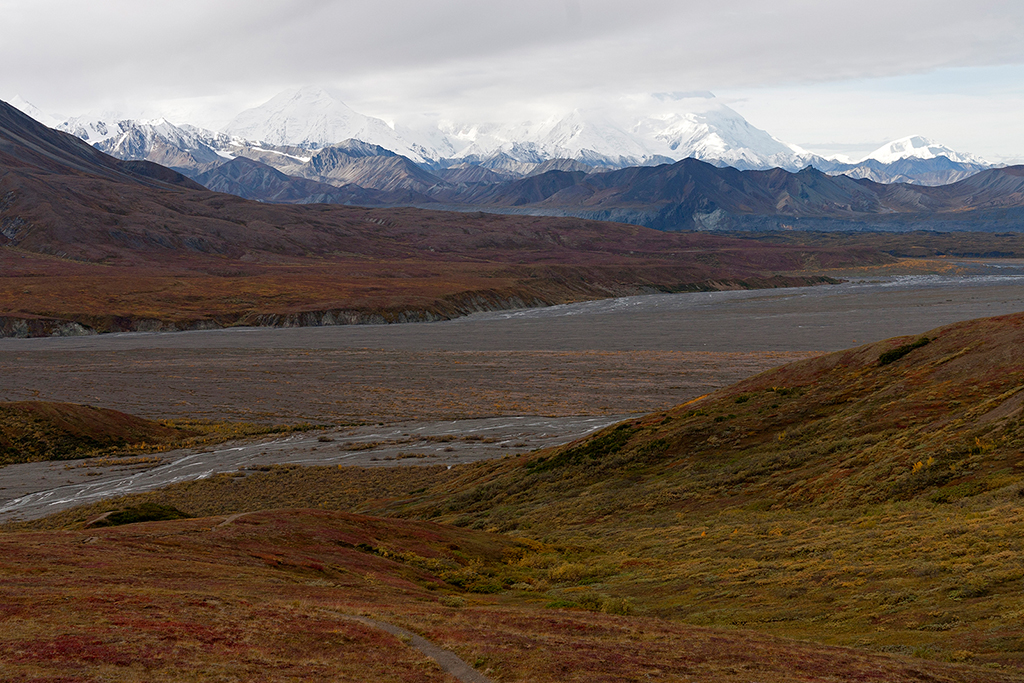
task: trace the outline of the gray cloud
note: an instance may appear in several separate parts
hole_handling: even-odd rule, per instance
[[[0,97],[19,93],[46,110],[74,113],[91,108],[191,101],[194,107],[223,117],[264,100],[284,88],[309,83],[335,85],[349,96],[350,104],[376,114],[398,116],[415,111],[502,115],[644,91],[743,89],[884,77],[949,67],[1024,63],[1024,3],[995,0],[854,0],[735,0],[731,1],[621,0],[446,0],[307,0],[297,1],[177,0],[173,3],[141,3],[136,0],[35,0],[28,2],[0,0],[0,60],[5,64]]]

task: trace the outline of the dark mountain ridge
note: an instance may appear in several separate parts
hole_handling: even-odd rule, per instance
[[[121,161],[81,142],[78,138],[46,127],[5,103],[0,103],[0,167],[63,175],[87,174],[121,182],[126,181],[160,189],[183,188],[198,190],[206,189],[181,174],[149,161]]]
[[[499,208],[516,207],[531,213],[628,222],[663,230],[779,229],[803,226],[829,229],[878,230],[905,229],[909,224],[921,229],[933,220],[937,226],[958,226],[962,229],[1006,228],[999,221],[1007,216],[984,211],[1024,209],[1024,166],[989,169],[953,184],[937,187],[903,184],[884,185],[870,180],[828,175],[810,167],[793,174],[780,168],[767,171],[742,171],[729,167],[717,167],[691,158],[673,164],[588,174],[553,171],[526,179],[467,191],[432,193],[432,198],[446,205],[466,204]]]
[[[1016,214],[987,212],[1024,209],[1024,166],[982,170],[948,185],[933,186],[905,183],[883,184],[870,179],[827,174],[810,166],[796,173],[779,169],[746,171],[687,158],[676,163],[600,171],[577,161],[553,160],[537,165],[522,178],[503,177],[481,165],[463,164],[456,170],[423,170],[410,160],[378,147],[353,140],[325,149],[300,168],[289,167],[286,172],[338,186],[355,185],[381,193],[362,197],[347,195],[335,200],[320,192],[315,196],[350,204],[361,200],[377,205],[441,206],[452,209],[570,217],[637,224],[665,231],[762,230],[792,229],[905,231],[914,229],[1006,231],[1015,229]],[[953,162],[928,159],[939,170]],[[286,201],[308,201],[296,195]]]

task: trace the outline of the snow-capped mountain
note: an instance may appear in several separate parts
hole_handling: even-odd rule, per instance
[[[860,161],[873,159],[886,164],[909,158],[931,159],[943,156],[954,162],[984,166],[992,166],[987,161],[971,154],[961,153],[923,136],[913,135],[890,142],[870,154]]]
[[[229,146],[232,141],[228,136],[189,125],[177,126],[163,119],[144,121],[120,118],[115,115],[75,117],[57,125],[56,129],[73,134],[106,153],[123,160],[149,160],[191,175],[229,160],[233,156],[220,150]]]
[[[262,105],[242,112],[224,128],[224,132],[232,136],[276,146],[297,146],[315,150],[344,140],[353,139],[380,146],[421,163],[435,157],[440,151],[432,149],[432,140],[425,144],[405,137],[381,119],[361,114],[348,107],[336,93],[324,88],[308,86],[299,89],[284,91]]]
[[[529,123],[511,126],[463,126],[453,131],[456,139],[471,142],[456,155],[460,160],[472,157],[484,158],[502,154],[522,162],[538,163],[557,158],[586,160],[612,166],[643,165],[654,156],[648,146],[631,134],[620,124],[602,112],[576,109],[563,118],[554,118],[539,124]]]
[[[959,152],[921,136],[908,136],[885,145],[859,161],[836,158],[826,159],[818,158],[809,162],[817,169],[832,175],[842,174],[857,179],[866,179],[883,184],[902,183],[932,186],[947,185],[964,179],[992,167],[990,163],[976,156]]]
[[[410,125],[389,125],[380,119],[361,114],[348,107],[337,94],[325,88],[307,87],[280,93],[268,102],[238,115],[223,131],[229,135],[275,146],[289,145],[317,149],[351,138],[377,145],[422,163],[481,161],[501,154],[519,162],[538,164],[554,158],[576,159],[593,165],[615,168],[673,161],[689,157],[742,168],[766,168],[778,166],[795,170],[805,165],[810,156],[748,123],[743,117],[708,93],[659,94],[615,102],[603,108],[579,109],[538,122],[510,123],[477,123],[430,122],[421,117]]]
[[[765,131],[753,126],[737,112],[718,100],[710,93],[662,93],[650,96],[652,114],[639,119],[632,129],[635,135],[646,141],[654,152],[676,160],[695,158],[719,165],[725,164],[742,169],[759,169],[775,167],[798,170],[814,157],[798,147],[786,144]]]
[[[556,158],[576,159],[597,166],[617,168],[675,161],[691,157],[722,165],[731,165],[741,168],[769,168],[777,166],[793,170],[803,167],[814,157],[799,149],[786,144],[750,124],[739,114],[707,93],[655,94],[622,102],[604,109],[576,109],[564,117],[515,125],[448,125],[442,128],[453,141],[453,146],[464,145],[456,156],[460,159],[484,159],[501,154],[522,162],[537,163]]]
[[[506,176],[521,177],[535,173],[551,160],[570,160],[597,171],[636,166],[652,166],[692,158],[741,170],[779,168],[795,171],[810,165],[828,174],[845,174],[884,183],[905,182],[932,185],[950,183],[992,166],[984,160],[958,152],[919,135],[893,141],[859,162],[822,158],[780,140],[747,122],[744,117],[708,92],[644,94],[624,97],[537,121],[495,123],[438,121],[422,114],[393,125],[349,108],[334,91],[316,86],[284,91],[264,104],[240,113],[220,134],[188,125],[174,125],[165,120],[135,120],[112,113],[67,119],[53,127],[73,134],[120,159],[148,159],[193,176],[239,155],[265,163],[287,174],[328,180],[304,167],[318,151],[353,139],[402,156],[433,172],[474,165]],[[20,98],[14,104],[40,121],[56,121]],[[383,184],[382,172],[373,172],[374,184]],[[342,182],[341,175],[328,181]]]

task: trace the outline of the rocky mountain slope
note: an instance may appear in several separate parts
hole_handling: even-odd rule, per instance
[[[285,174],[268,165],[245,157],[240,156],[195,177],[196,181],[211,191],[225,193],[260,202],[309,204],[313,203],[336,204],[351,204],[363,206],[371,206],[392,203],[398,196],[385,195],[355,184],[334,185]],[[429,202],[429,198],[409,196],[410,201]]]

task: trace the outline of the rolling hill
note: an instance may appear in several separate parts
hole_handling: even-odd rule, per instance
[[[72,404],[32,401],[28,402],[0,402],[0,466],[12,463],[51,460],[71,460],[123,447],[183,440],[198,433],[108,409]]]

